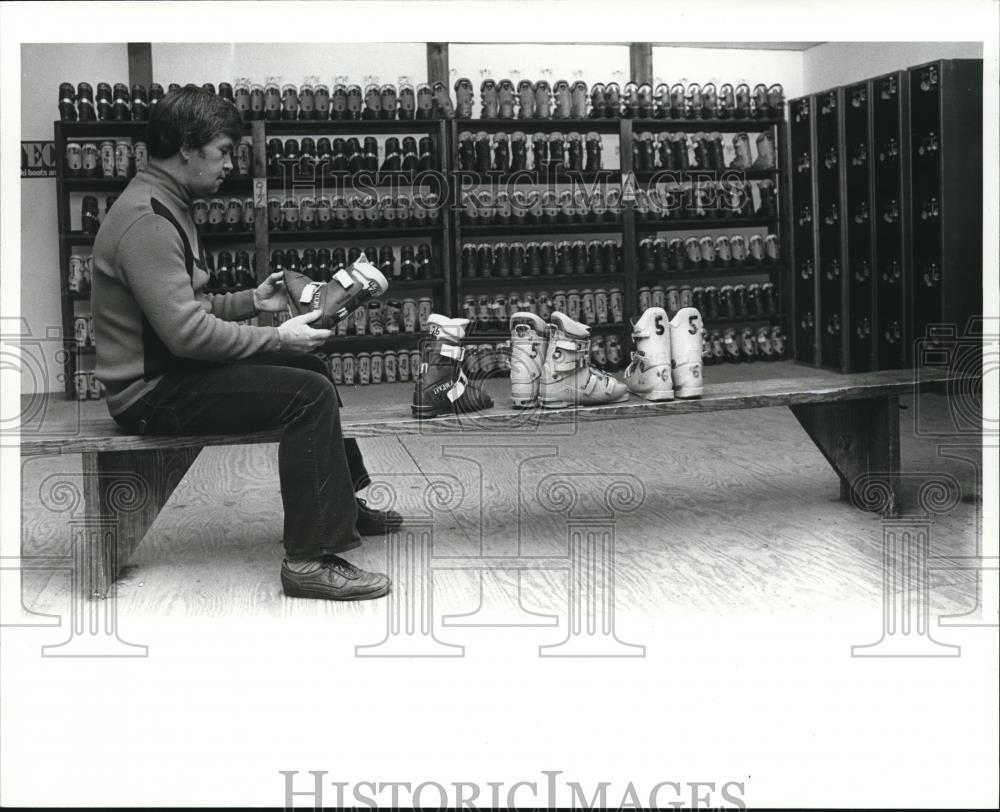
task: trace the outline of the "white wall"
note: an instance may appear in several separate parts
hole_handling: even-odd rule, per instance
[[[714,83],[717,87],[727,82],[735,85],[744,81],[752,87],[759,83],[770,85],[778,83],[784,87],[786,99],[803,94],[803,52],[799,51],[674,47],[661,46],[653,48],[652,64],[655,81],[671,84],[678,82]]]
[[[862,42],[858,43],[832,42],[811,48],[803,52],[803,88],[800,94],[789,94],[789,97],[814,93],[938,59],[967,58],[983,58],[983,47],[981,42],[930,42],[914,43],[892,42]],[[946,13],[946,6],[942,5],[942,13]]]
[[[76,84],[85,80],[95,87],[98,82],[128,82],[127,48],[125,44],[22,44],[21,49],[21,116],[20,131],[22,140],[53,140],[53,121],[58,118],[57,97],[59,84],[65,80]],[[33,337],[46,336],[48,327],[62,327],[56,207],[56,182],[54,178],[21,179],[21,313]],[[54,349],[47,357],[49,391],[60,391],[63,387],[56,377],[63,369],[55,362]],[[38,385],[26,371],[22,376],[22,392]]]
[[[302,84],[305,76],[318,76],[321,82],[332,84],[335,75],[347,75],[349,83],[364,84],[366,75],[376,75],[379,83],[398,83],[401,75],[409,76],[413,82],[427,81],[427,52],[425,43],[305,43],[297,45],[242,42],[229,44],[211,43],[153,43],[152,48],[153,79],[166,87],[169,82],[201,84],[209,81],[217,86],[222,81],[233,82],[236,77],[245,77],[260,83],[274,76],[279,83]]]

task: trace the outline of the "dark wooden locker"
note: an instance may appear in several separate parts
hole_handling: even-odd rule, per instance
[[[840,90],[832,90],[815,95],[815,170],[817,201],[817,240],[815,265],[818,275],[818,307],[820,334],[820,366],[846,372],[844,346],[846,330],[845,321],[844,233],[844,214],[842,195],[842,94]]]
[[[791,320],[795,361],[814,365],[818,360],[818,339],[817,332],[819,321],[815,259],[816,238],[815,233],[815,173],[813,121],[815,110],[813,97],[804,97],[790,102],[790,136],[792,252],[793,259],[792,312]]]
[[[937,61],[909,69],[910,139],[912,191],[913,333],[915,339],[939,335],[962,336],[970,318],[982,315],[982,135],[983,71],[981,59]]]
[[[854,373],[874,370],[875,355],[874,328],[875,322],[873,272],[873,230],[871,176],[872,153],[869,85],[868,81],[845,87],[843,98],[844,159],[845,163],[844,214],[846,221],[846,242],[847,308],[849,317],[847,369]]]
[[[907,239],[908,223],[908,141],[906,137],[908,116],[907,72],[899,71],[871,80],[869,93],[872,100],[874,154],[873,166],[875,227],[874,232],[876,287],[876,364],[879,369],[901,368],[908,365],[910,358],[908,249]]]

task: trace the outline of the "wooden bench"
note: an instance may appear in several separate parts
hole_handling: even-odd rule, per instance
[[[702,399],[652,403],[634,397],[622,404],[555,411],[517,410],[501,405],[480,413],[418,421],[409,415],[412,384],[386,384],[366,388],[363,407],[348,396],[341,420],[345,436],[364,438],[434,433],[532,431],[552,425],[781,406],[788,407],[839,476],[844,500],[868,475],[878,475],[881,499],[866,507],[895,516],[900,465],[899,397],[942,386],[950,379],[940,370],[894,370],[852,375],[820,374],[804,379],[773,379],[706,384]],[[57,400],[55,394],[49,399],[25,401],[23,414],[42,414],[29,432],[21,432],[21,456],[81,454],[83,462],[83,509],[92,529],[86,534],[81,576],[87,594],[103,598],[171,494],[205,446],[278,442],[280,431],[233,435],[176,437],[124,435],[107,414],[105,403]]]

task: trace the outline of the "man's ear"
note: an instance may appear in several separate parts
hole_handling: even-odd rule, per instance
[[[196,150],[188,145],[182,145],[179,151],[179,155],[185,163],[189,161],[191,157],[191,154]]]

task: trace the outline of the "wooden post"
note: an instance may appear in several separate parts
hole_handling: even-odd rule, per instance
[[[130,43],[127,46],[128,69],[130,85],[141,84],[148,89],[153,80],[151,47],[150,43]]]
[[[253,174],[254,228],[256,279],[259,285],[270,273],[268,252],[269,240],[268,232],[267,187],[267,167],[265,129],[265,121],[251,121]],[[262,325],[268,322],[261,320]]]
[[[630,43],[629,50],[631,80],[638,84],[648,83],[652,86],[653,80],[652,55],[652,43]]]
[[[428,84],[433,84],[434,82],[441,81],[447,86],[449,82],[449,66],[448,43],[439,43],[427,42]]]

